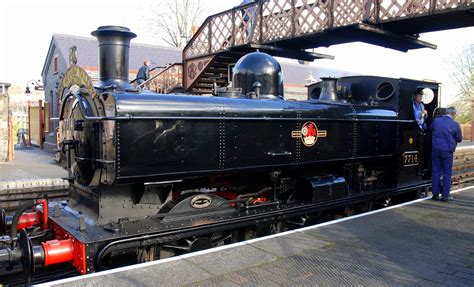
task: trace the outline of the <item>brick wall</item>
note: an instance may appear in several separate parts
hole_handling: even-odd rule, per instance
[[[286,99],[299,100],[307,100],[307,89],[305,86],[301,85],[302,86],[292,85],[284,85],[284,96]]]
[[[8,90],[9,84],[0,83],[0,162],[4,162],[8,161],[8,139],[9,135],[8,128],[8,121],[9,103]]]
[[[463,140],[471,140],[471,124],[460,124],[462,132]]]

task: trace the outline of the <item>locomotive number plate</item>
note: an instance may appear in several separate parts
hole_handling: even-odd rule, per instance
[[[418,151],[409,151],[411,152],[407,152],[403,153],[403,166],[405,167],[418,165],[419,163],[419,156]]]

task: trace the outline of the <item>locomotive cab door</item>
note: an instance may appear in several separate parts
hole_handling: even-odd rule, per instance
[[[401,124],[399,131],[399,146],[398,150],[399,158],[399,184],[402,185],[415,183],[421,180],[431,180],[431,152],[432,148],[430,127],[433,120],[434,112],[438,105],[438,95],[439,85],[433,82],[417,81],[405,79],[401,79],[399,95],[400,99],[399,106],[399,111],[400,119],[410,121]],[[422,100],[424,113],[415,112],[414,95],[423,92]],[[420,127],[415,116],[424,116],[424,122],[425,126]]]

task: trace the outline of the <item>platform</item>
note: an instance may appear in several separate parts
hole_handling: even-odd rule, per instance
[[[18,204],[18,200],[24,200],[38,197],[43,194],[47,194],[51,198],[60,198],[67,194],[64,190],[68,189],[68,182],[62,178],[67,177],[67,172],[55,163],[53,154],[36,149],[25,149],[23,150],[15,150],[15,157],[14,161],[4,163],[0,163],[0,206],[9,209],[15,208]]]
[[[300,286],[355,286],[474,286],[474,186],[469,186],[458,190],[454,195],[455,201],[447,203],[436,201],[426,198],[392,207],[284,233],[153,262],[126,267],[48,283],[55,286],[178,286],[186,285],[195,286],[279,286],[283,285]]]

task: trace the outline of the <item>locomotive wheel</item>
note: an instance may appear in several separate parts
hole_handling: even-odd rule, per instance
[[[292,218],[291,219],[284,222],[278,231],[278,232],[282,232],[298,228],[310,226],[329,221],[334,219],[335,218],[335,214],[331,212],[326,212],[322,211],[315,214],[305,215],[300,217]]]
[[[171,242],[161,245],[160,259],[166,258],[178,255],[182,255],[188,253],[199,251],[228,244],[233,243],[233,237],[231,232],[217,232],[207,236],[194,237]]]
[[[195,192],[181,195],[177,199],[170,201],[162,208],[159,213],[167,213],[171,216],[181,213],[194,213],[198,214],[201,212],[205,213],[207,208],[216,208],[220,207],[224,208],[228,207],[227,201],[221,197],[211,194],[193,193]],[[160,259],[188,253],[224,245],[232,242],[232,235],[229,231],[225,233],[219,232],[207,236],[195,237],[180,240],[161,245],[160,255]],[[169,220],[166,216],[163,221]]]
[[[195,238],[193,241],[189,241],[189,252],[192,252],[204,250],[212,247],[213,245],[211,239],[207,237],[197,237],[199,238]]]
[[[4,209],[2,208],[0,208],[0,236],[6,234],[6,214]]]
[[[380,206],[384,207],[388,207],[388,206],[392,205],[393,201],[392,203],[392,198],[390,197],[382,197],[384,198],[379,198],[375,200],[375,203]]]
[[[417,199],[427,197],[429,193],[429,188],[423,188],[425,189],[421,189],[417,190],[416,197]]]
[[[284,231],[286,227],[285,223],[277,222],[278,223],[265,224],[261,224],[257,226],[254,226],[243,228],[235,232],[234,233],[235,242],[237,242],[249,240],[278,233]]]
[[[32,243],[25,229],[20,230],[19,245],[21,249],[22,253],[21,258],[21,263],[23,268],[23,272],[25,277],[25,286],[29,286],[34,274],[35,268],[33,249]]]
[[[335,217],[335,215],[333,213],[329,212],[319,212],[319,213],[307,216],[306,217],[303,224],[304,227],[310,226],[325,222],[333,220]]]

